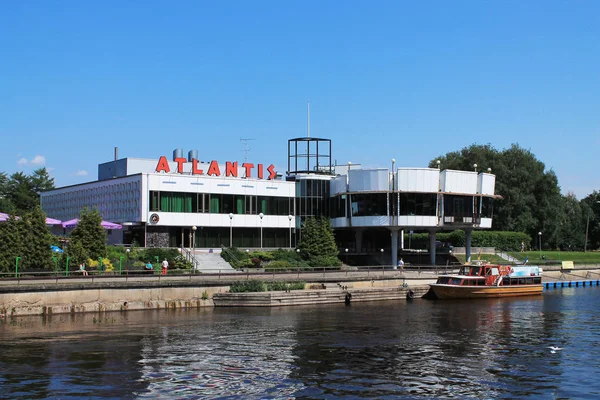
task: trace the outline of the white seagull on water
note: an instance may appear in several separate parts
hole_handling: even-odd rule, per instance
[[[562,348],[560,347],[554,346],[550,346],[547,348],[551,349],[551,353],[553,354],[557,352],[558,351],[562,350]]]

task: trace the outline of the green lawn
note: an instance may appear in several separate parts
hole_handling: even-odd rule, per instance
[[[527,256],[529,259],[529,264],[560,264],[561,261],[573,261],[577,264],[600,264],[600,252],[571,252],[549,251],[531,251],[527,252],[508,252],[508,254],[523,262]],[[500,264],[507,263],[507,261],[494,254],[482,254],[480,255],[475,253],[471,255],[471,261],[474,262],[479,258],[487,262]],[[464,254],[455,254],[454,256],[462,263],[466,262],[466,258]],[[542,258],[543,255],[545,259]]]
[[[479,259],[480,260],[494,264],[502,264],[507,263],[507,261],[494,254],[482,254],[480,255],[471,253],[471,262],[474,263]],[[463,265],[466,261],[466,256],[463,254],[453,254]]]
[[[550,251],[530,251],[528,252],[507,252],[512,256],[522,261],[527,257],[529,258],[529,262],[539,263],[540,261],[544,261],[543,257],[545,257],[545,261],[572,261],[582,263],[592,263],[590,264],[600,263],[600,252],[572,252]]]

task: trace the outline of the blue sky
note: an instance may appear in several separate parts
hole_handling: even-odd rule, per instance
[[[477,143],[490,143],[499,150],[517,142],[556,172],[563,193],[573,192],[580,198],[600,188],[597,162],[600,145],[600,1],[444,1],[411,2],[259,1],[224,2],[182,1],[169,2],[141,1],[6,1],[0,11],[0,171],[11,173],[47,166],[59,186],[96,180],[97,164],[111,160],[116,145],[121,157],[157,158],[178,148],[199,150],[200,159],[244,160],[244,146],[239,138],[250,138],[248,161],[276,165],[281,173],[286,170],[287,139],[306,135],[306,101],[311,101],[311,135],[333,139],[333,157],[339,164],[351,161],[369,167],[388,167],[393,157],[399,166],[425,166],[433,157]]]

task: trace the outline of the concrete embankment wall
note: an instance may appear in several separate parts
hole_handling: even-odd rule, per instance
[[[418,298],[425,294],[429,287],[425,286],[413,287],[415,288],[395,287],[378,287],[358,289],[335,289],[309,290],[285,292],[241,293],[220,293],[214,295],[213,300],[216,307],[271,307],[305,305],[341,303],[346,303],[389,300],[406,300],[409,289],[412,293],[414,298]]]
[[[18,292],[6,293],[0,293],[0,315],[9,316],[42,315],[69,313],[158,309],[181,308],[194,308],[208,306],[213,307],[212,296],[216,293],[224,292],[229,290],[229,286],[215,287],[182,287],[173,286],[169,287],[125,288],[86,288],[82,289],[48,288],[44,290],[36,288],[31,291],[22,290]],[[203,301],[203,297],[209,297]]]
[[[54,284],[0,285],[0,316],[48,315],[70,313],[185,308],[210,307],[215,306],[214,298],[229,291],[229,282],[212,281],[202,282],[171,281],[163,282],[136,282],[60,283]],[[344,301],[346,292],[350,292],[353,297],[352,301],[367,301],[405,299],[407,288],[412,289],[416,299],[422,294],[419,288],[435,280],[435,275],[407,278],[383,279],[360,277],[332,282],[329,277],[307,283],[307,289],[317,286],[324,289],[287,292],[272,292],[258,293],[257,301],[271,305],[294,305],[328,303]],[[253,301],[232,301],[228,304],[220,303],[225,306],[254,306]]]

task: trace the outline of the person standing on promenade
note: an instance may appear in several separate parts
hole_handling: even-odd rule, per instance
[[[167,272],[169,264],[166,258],[165,258],[162,263],[162,275],[167,275]]]
[[[152,261],[148,261],[145,266],[145,270],[148,272],[152,272],[153,270],[153,266],[151,262]]]
[[[402,258],[400,258],[398,262],[398,266],[401,272],[403,272],[404,262]]]

